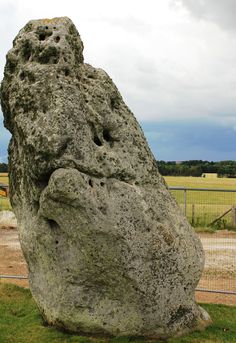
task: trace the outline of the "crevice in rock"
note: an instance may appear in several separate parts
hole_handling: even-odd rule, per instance
[[[97,135],[94,135],[94,143],[98,146],[102,146],[102,142],[101,141]]]
[[[46,38],[46,34],[45,33],[41,33],[40,35],[39,33],[39,39],[40,41],[44,41]]]
[[[54,40],[57,44],[60,40],[60,36],[56,36],[54,39]]]
[[[27,40],[23,42],[22,47],[22,57],[24,61],[25,62],[26,62],[30,59],[32,50],[31,43]]]
[[[112,112],[115,108],[115,100],[116,99],[112,98],[110,100],[110,105]]]
[[[25,78],[25,73],[23,72],[21,72],[19,76],[19,77],[22,82]]]
[[[59,225],[55,220],[51,219],[46,219],[46,220],[48,224],[52,230],[57,230],[61,227]]]
[[[109,142],[113,141],[113,140],[108,129],[105,128],[103,131],[103,137],[105,141]]]
[[[64,74],[66,77],[70,75],[70,69],[69,68],[65,68],[64,70]]]
[[[51,176],[56,169],[55,170],[51,170],[51,171],[46,173],[42,175],[40,175],[40,176],[35,182],[36,186],[41,190],[41,192],[47,187]]]

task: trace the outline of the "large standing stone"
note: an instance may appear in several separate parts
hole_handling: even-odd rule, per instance
[[[57,18],[50,20],[30,21],[18,34],[8,55],[1,90],[1,97],[6,127],[13,133],[9,148],[10,162],[10,184],[11,202],[17,217],[22,247],[29,269],[31,292],[48,323],[74,332],[95,333],[114,335],[134,335],[150,337],[166,337],[204,327],[210,319],[195,303],[194,292],[203,268],[204,258],[201,244],[169,192],[161,176],[139,125],[126,105],[113,82],[104,71],[83,63],[83,46],[76,28],[68,18]]]

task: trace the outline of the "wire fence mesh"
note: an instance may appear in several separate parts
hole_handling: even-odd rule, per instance
[[[220,189],[196,188],[174,187],[169,187],[172,193],[193,227],[211,227],[217,229],[223,229],[230,228],[236,230],[236,217],[235,213],[236,199],[236,190]]]
[[[199,289],[211,292],[216,292],[228,294],[236,294],[236,212],[235,208],[236,202],[236,190],[214,189],[199,189],[180,187],[170,187],[170,189],[192,226],[196,229],[202,242],[205,253],[205,267],[198,288]]]

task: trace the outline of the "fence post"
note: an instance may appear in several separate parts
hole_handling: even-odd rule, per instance
[[[185,217],[187,214],[187,191],[188,190],[184,189],[184,211]]]
[[[232,219],[231,223],[234,228],[236,225],[236,206],[234,205],[233,204],[232,209],[231,215],[232,213],[231,217]]]
[[[192,225],[194,225],[195,221],[195,206],[196,205],[192,204]]]

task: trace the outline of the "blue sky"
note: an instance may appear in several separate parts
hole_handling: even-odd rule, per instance
[[[215,160],[236,159],[234,151],[236,130],[236,0],[217,0],[151,0],[147,1],[141,0],[120,0],[116,2],[108,0],[66,0],[42,0],[38,2],[30,0],[0,0],[0,79],[2,79],[6,53],[11,48],[13,39],[24,25],[31,19],[47,18],[66,16],[71,18],[79,31],[85,47],[84,52],[85,62],[105,70],[111,77],[120,91],[125,101],[141,124],[153,152],[157,159],[172,160],[204,159]],[[3,129],[1,112],[0,114],[0,160],[6,160],[6,146],[10,135]]]

